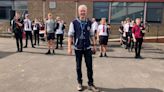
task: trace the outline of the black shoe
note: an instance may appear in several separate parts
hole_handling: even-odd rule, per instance
[[[136,59],[144,59],[140,56],[135,56]]]
[[[88,85],[88,90],[90,90],[94,92],[100,92],[100,90],[94,85],[90,85],[89,87]]]
[[[78,84],[77,89],[79,91],[83,91],[83,87],[82,84]]]
[[[99,57],[103,57],[102,53],[100,53]]]
[[[135,56],[136,60],[138,57],[139,56]]]
[[[35,44],[37,43],[33,44],[33,45],[37,45]]]
[[[27,46],[22,47],[25,48],[27,48]]]
[[[23,50],[19,50],[19,52],[23,52]]]
[[[55,50],[53,50],[53,54],[55,55]]]
[[[35,48],[33,45],[32,48]]]
[[[104,57],[108,57],[106,53],[105,52]]]
[[[51,54],[50,50],[49,49],[47,53],[44,54],[48,55]]]
[[[143,57],[139,55],[138,57],[139,59],[143,59]]]
[[[58,49],[58,47],[54,48],[57,49]]]

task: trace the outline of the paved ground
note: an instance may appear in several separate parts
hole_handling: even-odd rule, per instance
[[[31,45],[21,53],[16,53],[15,39],[0,38],[0,92],[76,92],[76,82],[75,65],[74,56],[67,56],[66,51],[66,47],[62,50],[56,50],[57,55],[48,55],[43,54],[47,51],[45,43],[41,43],[42,45],[36,48],[31,48]],[[159,44],[145,43],[143,44],[144,48],[142,52],[144,59],[138,60],[134,59],[134,53],[130,52],[130,53],[126,50],[122,48],[116,43],[110,43],[108,55],[109,55],[109,58],[99,58],[98,53],[94,57],[94,74],[95,84],[104,92],[164,92],[164,44]],[[83,69],[84,85],[87,86],[87,81],[85,63],[83,63]],[[87,89],[83,92],[89,92]]]

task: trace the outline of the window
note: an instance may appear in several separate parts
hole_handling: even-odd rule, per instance
[[[128,7],[128,13],[127,17],[128,17],[134,20],[137,18],[141,18],[143,22],[144,12],[144,8],[142,7]]]
[[[162,7],[164,4],[162,3],[147,3],[148,7]]]
[[[9,19],[10,17],[10,13],[11,7],[0,7],[0,19]]]
[[[0,0],[0,6],[12,6],[13,3],[11,2],[13,1],[7,0]]]
[[[163,7],[163,3],[148,3],[147,6],[147,14],[146,18],[147,16],[146,20],[147,22],[154,23],[161,23],[162,22],[161,19],[162,21]],[[154,18],[154,16],[155,16],[155,17]]]
[[[160,8],[155,9],[157,8],[148,8],[147,11],[147,22],[157,23],[161,23],[162,17],[162,9]]]
[[[128,10],[126,11],[128,12],[127,17],[128,17],[134,20],[137,18],[141,18],[143,22],[144,14],[144,3],[127,3],[128,8],[127,6]]]
[[[107,18],[108,20],[109,11],[108,7],[109,9],[109,3],[107,2],[94,2],[93,7],[93,12],[94,10],[93,15],[93,17],[97,19],[98,20],[100,20],[102,18]]]
[[[144,5],[144,3],[127,3],[127,7],[128,6],[132,7],[130,6],[134,7],[132,6],[137,7],[139,6],[143,7]]]
[[[124,19],[126,18],[127,14],[126,2],[115,2],[111,3],[112,8],[111,11],[111,21],[109,22],[114,23],[119,23]]]
[[[108,7],[109,3],[108,5],[108,2],[94,2],[94,6],[97,7]]]
[[[4,7],[0,7],[0,19],[6,19],[6,8]]]
[[[144,3],[133,3],[119,2],[114,2],[112,3],[111,16],[111,23],[119,23],[127,17],[128,17],[134,20],[135,18],[139,18],[143,19],[144,13]]]
[[[27,1],[15,1],[14,3],[13,10],[27,10],[27,5],[28,5]]]
[[[12,19],[14,15],[14,11],[17,10],[21,12],[27,11],[28,7],[27,9],[28,3],[27,4],[28,0],[0,0],[0,19],[6,20],[11,19]]]
[[[111,23],[119,23],[126,18],[126,7],[112,7],[111,14]]]
[[[114,2],[113,1],[112,6],[118,6],[116,7],[121,6],[126,6],[126,2]]]
[[[135,20],[137,18],[141,18],[143,22],[145,20],[148,22],[159,23],[163,22],[161,21],[163,16],[164,3],[147,3],[146,13],[143,11],[145,11],[145,3],[139,2],[131,3],[133,2],[94,2],[93,5],[93,17],[95,17],[97,19],[101,19],[103,17],[107,18],[107,20],[109,15],[110,17],[110,23],[119,23],[127,17],[132,18],[130,19]],[[147,15],[144,17],[144,12]],[[145,18],[146,16],[146,19],[144,19]]]

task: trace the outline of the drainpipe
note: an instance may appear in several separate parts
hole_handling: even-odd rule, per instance
[[[43,0],[43,19],[45,19],[45,17],[46,9],[45,11],[46,5],[46,0]]]
[[[78,15],[78,4],[79,0],[75,0],[75,8],[76,6],[75,10],[76,8],[75,12],[75,16],[77,19]]]

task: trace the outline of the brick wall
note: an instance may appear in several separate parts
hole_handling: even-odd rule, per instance
[[[49,12],[53,14],[53,16],[54,20],[57,16],[59,16],[68,24],[75,18],[76,14],[76,5],[74,0],[66,1],[64,1],[56,0],[56,8],[54,9],[50,9],[49,6],[49,1],[52,1],[50,0],[46,0],[46,17]],[[31,15],[31,19],[38,18],[42,19],[43,17],[43,1],[41,0],[35,0],[35,3],[34,0],[29,0],[28,6],[29,14]],[[92,2],[83,1],[79,1],[78,4],[78,5],[82,4],[86,4],[88,7],[88,17],[90,18],[92,17],[93,7],[92,8],[93,4]]]
[[[36,1],[32,0],[28,0],[28,11],[30,15],[31,20],[32,19],[36,18],[41,19],[43,18],[43,9],[42,11],[43,7],[43,3],[42,0],[34,0]]]
[[[46,0],[46,16],[47,14],[47,13],[51,12],[54,16],[53,16],[55,20],[56,16],[60,16],[67,24],[67,28],[68,30],[68,26],[71,21],[75,18],[75,9],[76,5],[75,4],[75,0],[65,0],[67,1],[61,0],[54,0],[56,1],[56,5],[57,5],[55,9],[49,9],[49,1],[52,1],[50,0]],[[32,19],[36,18],[34,17],[41,19],[43,18],[43,1],[41,0],[29,0],[28,5],[28,9]],[[78,3],[78,5],[82,4],[86,4],[88,7],[88,16],[90,19],[93,15],[93,2],[91,1],[84,0],[80,0]],[[158,27],[156,26],[159,24],[151,24],[150,31],[150,32],[145,35],[148,36],[155,36],[157,35],[157,31]],[[112,37],[116,38],[120,36],[119,35],[118,29],[120,25],[110,25],[112,26],[111,31],[112,29],[112,33],[111,37],[114,38]],[[164,16],[163,19],[162,24],[160,24],[159,29],[159,35],[164,35]]]

